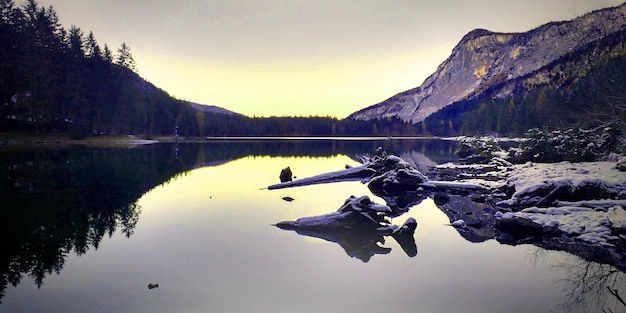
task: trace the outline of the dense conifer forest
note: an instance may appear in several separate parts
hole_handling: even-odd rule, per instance
[[[339,119],[331,117],[279,117],[251,118],[236,114],[228,115],[193,108],[188,102],[173,98],[169,94],[143,79],[136,73],[137,65],[127,44],[123,42],[117,49],[111,49],[107,44],[101,45],[91,31],[87,32],[74,25],[64,29],[53,7],[43,8],[34,0],[29,0],[19,7],[11,0],[0,0],[0,132],[53,133],[65,133],[74,138],[82,138],[95,135],[109,135],[132,134],[149,138],[160,135],[172,135],[176,129],[181,136],[316,136],[411,135],[415,133],[412,125],[395,120],[382,120],[367,122]]]
[[[128,45],[124,43],[113,52],[107,45],[101,46],[92,32],[86,33],[74,24],[68,29],[63,28],[53,7],[40,7],[35,0],[29,0],[21,7],[16,7],[12,0],[0,0],[0,96],[2,115],[0,131],[51,132],[68,132],[77,138],[92,134],[149,134],[170,133],[177,118],[182,122],[193,119],[193,111],[184,103],[175,99],[142,79],[135,73],[136,65]]]

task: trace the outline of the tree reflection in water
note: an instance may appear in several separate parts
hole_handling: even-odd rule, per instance
[[[1,147],[0,170],[0,304],[8,285],[16,286],[26,277],[32,279],[38,287],[42,286],[46,275],[61,272],[67,256],[72,252],[83,256],[90,248],[98,249],[104,236],[110,237],[118,230],[126,237],[132,236],[141,211],[136,201],[146,192],[154,187],[176,178],[194,168],[217,165],[248,156],[321,156],[346,155],[357,156],[381,146],[395,153],[417,149],[423,150],[425,146],[435,144],[441,153],[432,154],[431,159],[446,158],[455,145],[452,141],[444,141],[332,140],[323,140],[289,140],[235,141],[219,140],[198,144],[158,144],[132,148],[75,147],[63,145],[42,145],[32,146],[10,145]]]
[[[97,249],[105,235],[111,237],[118,229],[126,237],[131,237],[138,221],[141,209],[136,202],[143,193],[175,176],[179,169],[172,156],[160,147],[133,150],[125,149],[107,149],[58,147],[41,149],[10,147],[4,149],[0,167],[0,300],[4,297],[8,285],[17,286],[26,275],[40,288],[47,274],[60,273],[65,263],[65,259],[71,252],[81,256],[91,248]]]
[[[565,271],[566,275],[564,279],[560,280],[558,284],[568,291],[562,302],[563,309],[570,312],[579,307],[589,306],[601,309],[605,312],[622,312],[626,309],[626,305],[619,301],[619,295],[623,293],[626,289],[626,274],[612,265],[588,261],[580,258],[572,257],[570,262],[559,264],[558,267]]]

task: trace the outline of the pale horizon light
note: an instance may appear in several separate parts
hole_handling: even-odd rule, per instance
[[[179,99],[220,107],[250,116],[331,116],[342,118],[356,111],[382,101],[400,92],[417,87],[445,60],[463,35],[478,27],[497,32],[524,32],[551,21],[568,20],[594,10],[619,5],[623,1],[609,0],[446,0],[438,1],[412,0],[306,0],[296,1],[274,0],[173,1],[151,0],[40,0],[38,5],[46,7],[53,6],[64,28],[76,25],[87,35],[91,30],[101,46],[107,44],[113,52],[124,42],[129,46],[142,77]],[[15,5],[22,6],[25,1],[16,0]]]

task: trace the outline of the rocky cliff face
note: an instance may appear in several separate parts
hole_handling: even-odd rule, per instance
[[[597,41],[609,35],[626,29],[626,3],[621,6],[595,11],[570,21],[549,23],[524,33],[496,33],[481,29],[474,30],[464,36],[453,50],[451,54],[421,86],[398,94],[382,102],[356,112],[348,117],[353,119],[366,120],[394,117],[414,123],[420,122],[433,113],[452,103],[478,95],[494,86],[502,86],[519,78],[534,73],[554,61],[592,42]],[[496,92],[501,96],[513,89],[509,88]]]

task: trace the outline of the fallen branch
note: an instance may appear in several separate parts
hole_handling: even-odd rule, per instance
[[[295,180],[272,185],[268,187],[269,190],[273,190],[294,187],[337,182],[346,181],[356,181],[371,177],[377,173],[373,170],[365,166],[360,166],[327,173],[305,178]]]

